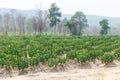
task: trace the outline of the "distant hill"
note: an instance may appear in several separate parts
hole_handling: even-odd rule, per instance
[[[0,14],[2,15],[6,13],[9,13],[14,12],[19,15],[20,14],[25,15],[23,16],[29,17],[33,16],[37,13],[36,12],[35,10],[22,10],[14,9],[4,8],[0,8]]]
[[[116,25],[120,24],[120,17],[108,17],[96,15],[86,15],[86,16],[88,20],[88,24],[91,26],[99,26],[99,21],[103,19],[103,18],[107,18],[109,21],[110,26],[113,27],[118,26]],[[11,9],[5,8],[1,8],[0,11],[1,16],[2,15],[6,13],[10,13],[12,11],[16,11],[17,14],[22,14],[26,16],[26,17],[30,17],[35,15],[36,14],[35,10],[21,10]],[[70,19],[72,15],[73,14],[63,14],[62,16],[62,20],[63,18],[67,18]]]

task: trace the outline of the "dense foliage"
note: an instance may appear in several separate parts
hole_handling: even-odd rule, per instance
[[[83,33],[83,29],[86,27],[88,27],[86,16],[83,12],[79,11],[77,11],[71,18],[70,20],[64,19],[64,26],[68,27],[68,28],[70,31],[71,35],[82,35]]]
[[[49,13],[50,25],[52,27],[56,26],[58,22],[59,23],[60,22],[61,12],[59,10],[61,9],[57,7],[56,3],[52,3],[50,9],[49,8]]]
[[[99,23],[102,28],[102,30],[100,32],[101,35],[105,35],[108,34],[108,30],[110,29],[109,24],[107,19],[101,19],[103,20],[99,21]]]
[[[115,59],[118,59],[120,56],[120,36],[49,36],[45,35],[47,36],[0,36],[0,67],[2,68],[11,69],[18,68],[16,69],[23,70],[31,66],[35,66],[40,64],[41,63],[46,64],[51,67],[54,67],[58,65],[64,64],[68,61],[71,60],[75,60],[81,63],[85,63],[87,61],[98,59],[102,60],[103,63],[107,63],[111,62]]]

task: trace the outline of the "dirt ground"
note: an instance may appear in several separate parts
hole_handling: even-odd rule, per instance
[[[12,77],[0,77],[0,80],[120,80],[120,63],[119,61],[115,61],[115,62],[106,66],[102,64],[98,65],[91,63],[90,65],[92,66],[90,67],[87,66],[89,65],[85,66],[83,67],[85,68],[79,68],[77,67],[75,68],[76,65],[68,70],[64,71],[52,72],[43,72],[29,73],[25,75],[21,75]],[[71,66],[73,66],[72,64]]]

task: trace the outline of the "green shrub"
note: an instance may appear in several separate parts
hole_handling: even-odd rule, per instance
[[[62,64],[66,63],[67,59],[66,57],[60,57],[59,59],[59,63]]]
[[[114,55],[116,59],[120,59],[120,49],[119,49],[115,51]]]
[[[103,54],[105,53],[100,50],[92,50],[87,52],[89,60],[93,60],[100,57],[100,56],[105,55]]]
[[[103,54],[105,55],[101,56],[101,60],[103,64],[104,62],[105,64],[113,62],[115,58],[113,54]]]
[[[56,67],[58,64],[58,59],[53,58],[49,58],[51,59],[48,59],[48,66],[51,67]]]
[[[66,56],[67,56],[68,59],[74,59],[78,56],[77,55],[75,50],[71,50],[73,51],[68,52]]]
[[[85,63],[88,59],[89,61],[87,54],[83,53],[80,53],[77,57],[77,61],[83,63]]]

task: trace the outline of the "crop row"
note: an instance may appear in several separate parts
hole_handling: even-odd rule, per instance
[[[1,68],[5,68],[8,70],[10,70],[16,68],[19,70],[24,70],[24,69],[32,66],[36,66],[40,64],[41,63],[46,63],[48,66],[53,67],[57,66],[58,65],[64,64],[70,60],[75,60],[81,63],[86,63],[84,62],[93,60],[97,59],[100,59],[102,63],[107,63],[111,62],[115,59],[119,59],[120,57],[120,36],[0,36],[0,66]]]

